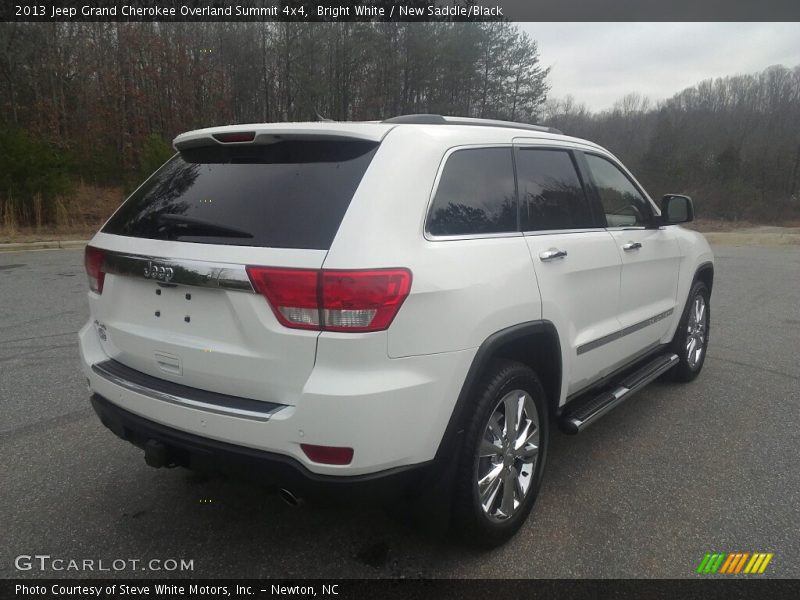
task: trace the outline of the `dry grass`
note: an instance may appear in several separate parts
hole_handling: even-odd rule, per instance
[[[755,227],[751,229],[725,232],[709,232],[704,235],[709,243],[716,245],[743,246],[771,246],[800,245],[800,228],[781,228],[783,231],[775,231],[770,227]]]
[[[753,227],[753,224],[747,221],[731,221],[715,219],[698,219],[685,225],[686,228],[704,233],[717,232],[728,232],[737,230],[746,227]]]
[[[795,228],[800,227],[800,220],[796,219],[790,219],[782,221],[772,221],[761,223],[757,223],[743,220],[739,221],[732,221],[716,219],[698,219],[686,225],[686,227],[703,233],[722,232],[754,231],[761,227],[768,226],[787,228]]]
[[[41,200],[34,199],[34,213],[38,225],[30,226],[19,226],[14,215],[7,213],[0,215],[0,243],[76,239],[87,239],[93,235],[124,199],[122,187],[107,187],[88,185],[81,183],[70,198],[60,198],[55,200],[55,223],[50,225],[42,224],[41,213]]]
[[[767,224],[758,224],[746,221],[729,221],[705,219],[700,219],[687,225],[687,227],[703,233],[710,243],[718,245],[759,245],[764,246],[787,245],[800,245],[800,220],[795,219]]]

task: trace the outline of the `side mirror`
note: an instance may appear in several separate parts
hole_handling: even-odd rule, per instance
[[[692,200],[689,196],[676,194],[666,194],[661,200],[662,224],[669,225],[689,222],[693,220],[694,216],[694,212]]]

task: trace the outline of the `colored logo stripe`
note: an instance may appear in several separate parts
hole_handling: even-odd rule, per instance
[[[699,574],[712,574],[716,573],[725,574],[759,574],[764,573],[767,566],[773,557],[772,553],[740,553],[706,553],[696,571]]]
[[[725,554],[714,553],[714,554],[707,553],[701,563],[697,570],[697,573],[716,573],[725,557]]]
[[[749,557],[749,553],[731,553],[719,573],[728,574],[739,573],[743,567],[745,562]]]
[[[761,553],[757,554],[754,554],[744,571],[746,573],[764,573],[767,566],[773,557],[773,553]]]
[[[720,571],[722,573],[726,573],[733,563],[735,562],[736,554],[729,554],[724,562]]]

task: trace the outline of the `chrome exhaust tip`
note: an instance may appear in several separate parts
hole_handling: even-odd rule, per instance
[[[297,496],[291,491],[282,487],[278,492],[279,496],[287,505],[295,507],[299,507],[304,503],[303,499]]]

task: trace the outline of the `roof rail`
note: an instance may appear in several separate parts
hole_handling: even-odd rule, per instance
[[[404,124],[427,124],[487,126],[520,129],[551,133],[563,135],[563,132],[555,128],[545,126],[491,119],[445,116],[434,114],[411,114],[393,117],[382,121],[383,123]]]

